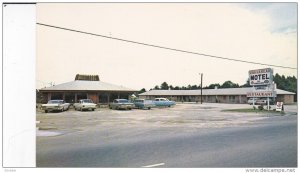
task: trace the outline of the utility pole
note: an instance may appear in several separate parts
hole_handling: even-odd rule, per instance
[[[201,90],[201,98],[200,103],[202,104],[203,101],[202,96],[202,83],[203,77],[203,73],[199,73],[201,76],[201,82],[200,86]]]

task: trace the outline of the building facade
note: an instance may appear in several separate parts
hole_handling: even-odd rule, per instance
[[[39,91],[42,96],[41,102],[45,103],[49,100],[58,99],[62,99],[69,103],[75,103],[79,101],[77,100],[84,99],[91,99],[94,103],[107,104],[113,101],[113,99],[122,98],[128,99],[131,95],[138,91],[133,89],[132,89],[121,86],[116,85],[100,81],[99,76],[97,75],[81,75],[77,74],[74,81],[69,82],[45,88],[40,89]]]
[[[248,87],[250,88],[229,88],[217,89],[219,88],[213,89],[203,89],[202,92],[202,100],[203,102],[214,103],[247,103],[248,98],[247,97],[247,92],[251,92],[252,91],[252,87]],[[139,98],[147,99],[151,99],[152,100],[159,97],[164,97],[169,99],[170,100],[178,102],[200,102],[201,100],[201,91],[199,90],[150,90],[150,91],[140,94],[139,93]],[[276,101],[281,101],[285,103],[286,104],[290,104],[294,103],[294,97],[295,93],[290,92],[278,89],[276,89],[277,96],[273,99]]]

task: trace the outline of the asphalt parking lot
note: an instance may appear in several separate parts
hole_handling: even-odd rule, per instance
[[[62,112],[45,113],[37,110],[37,151],[37,167],[143,167],[147,166],[164,167],[288,167],[297,167],[297,105],[285,105],[285,116],[272,113],[249,113],[227,112],[221,110],[228,109],[252,108],[252,106],[244,104],[227,104],[206,103],[202,104],[179,104],[170,108],[154,108],[150,110],[111,110],[107,108],[101,108],[94,111],[76,111],[72,109]]]
[[[267,118],[275,114],[249,113],[223,112],[222,110],[229,109],[251,108],[252,106],[245,104],[219,104],[213,103],[195,104],[191,104],[178,104],[170,108],[167,107],[163,108],[154,108],[150,110],[142,110],[138,109],[128,110],[111,110],[107,108],[99,108],[94,111],[76,111],[73,109],[63,112],[55,112],[45,113],[40,110],[37,111],[37,119],[38,123],[37,126],[40,130],[56,132],[63,134],[79,131],[86,131],[95,129],[99,130],[103,129],[107,131],[117,128],[128,129],[135,127],[141,130],[150,128],[179,128],[182,130],[193,130],[201,128],[216,128],[240,126],[250,124],[255,124],[255,121]],[[297,113],[297,105],[288,105],[284,107],[287,114],[293,114]]]

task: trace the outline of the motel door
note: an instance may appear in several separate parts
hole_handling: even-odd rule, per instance
[[[97,94],[95,93],[89,93],[88,96],[88,98],[92,100],[94,103],[98,103],[98,101]]]

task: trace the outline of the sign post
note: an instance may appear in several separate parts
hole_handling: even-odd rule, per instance
[[[247,97],[252,97],[253,99],[253,107],[255,103],[255,98],[259,97],[263,97],[267,98],[267,106],[268,112],[270,109],[270,99],[268,98],[272,97],[275,98],[276,96],[276,92],[274,91],[273,76],[273,69],[269,68],[264,68],[266,69],[262,69],[250,70],[249,73],[249,82],[252,87],[253,85],[253,91],[247,93]]]
[[[267,97],[267,108],[269,112],[269,97]]]
[[[281,113],[283,106],[283,102],[277,102],[276,105],[276,111],[280,111]]]

